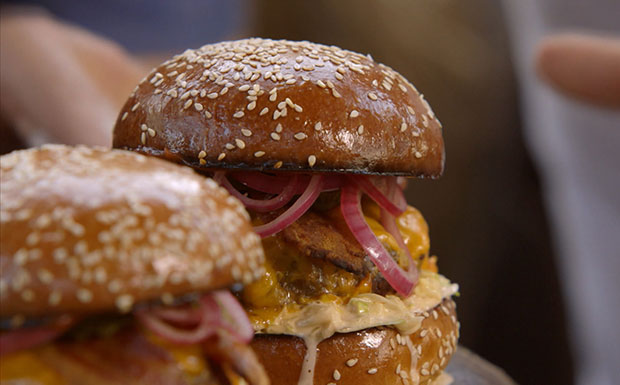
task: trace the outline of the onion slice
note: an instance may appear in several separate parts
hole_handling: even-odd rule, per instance
[[[214,178],[220,185],[227,189],[230,193],[241,201],[245,206],[247,208],[260,212],[267,212],[279,209],[287,204],[293,197],[298,189],[298,175],[292,175],[285,186],[278,194],[278,195],[270,199],[264,200],[253,199],[246,196],[236,189],[227,178],[224,172],[220,171],[215,173]]]
[[[350,184],[343,187],[341,193],[341,210],[346,223],[354,236],[367,253],[372,261],[377,267],[389,284],[395,289],[397,293],[403,296],[408,296],[411,292],[415,283],[411,278],[392,258],[385,248],[372,231],[364,218],[361,207],[361,191],[355,184]]]
[[[323,176],[317,174],[312,176],[303,194],[298,198],[296,202],[283,213],[275,219],[269,223],[254,227],[254,231],[263,238],[268,237],[277,233],[294,222],[306,212],[313,204],[321,192]]]
[[[362,175],[351,177],[349,178],[352,180],[368,195],[382,208],[386,210],[391,214],[396,216],[402,214],[406,208],[406,201],[399,187],[396,183],[395,177],[370,177]]]
[[[194,344],[202,341],[216,334],[217,330],[217,325],[212,322],[208,322],[210,317],[205,317],[203,308],[203,315],[198,325],[192,329],[182,329],[174,326],[168,323],[164,320],[156,315],[158,313],[147,310],[139,310],[135,312],[135,316],[151,331],[160,337],[177,344]]]
[[[284,176],[278,176],[270,175],[259,172],[233,172],[226,175],[237,181],[254,190],[271,194],[280,194],[290,179]],[[341,188],[344,178],[341,176],[330,176],[324,175],[323,178],[322,192],[329,191],[333,191]],[[302,194],[311,178],[309,175],[297,174],[299,182],[295,190],[295,194]]]
[[[66,316],[62,316],[55,320],[52,324],[40,327],[24,328],[0,333],[0,356],[22,350],[51,341],[63,333],[77,322],[72,317]]]
[[[140,309],[135,312],[136,317],[150,330],[158,336],[177,344],[195,344],[206,340],[224,330],[231,334],[236,340],[242,343],[248,343],[252,338],[254,333],[253,328],[244,310],[231,293],[225,290],[221,290],[203,296],[199,302],[199,307],[178,307],[168,308],[164,307],[152,309]],[[186,326],[184,328],[178,326]]]
[[[213,295],[207,298],[214,299],[217,303],[221,311],[220,320],[222,323],[220,326],[232,333],[237,340],[244,343],[249,343],[254,334],[254,329],[247,316],[245,311],[234,296],[227,290],[213,292]],[[225,317],[229,319],[224,319]]]
[[[410,252],[403,239],[399,229],[396,222],[396,218],[386,210],[381,209],[380,219],[381,223],[386,230],[394,237],[398,245],[409,258],[409,266],[407,271],[410,277],[413,282],[414,288],[417,284],[419,277],[419,273],[415,262]]]

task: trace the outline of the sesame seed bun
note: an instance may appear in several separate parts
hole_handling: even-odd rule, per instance
[[[213,181],[197,175],[190,170],[161,160],[123,151],[55,145],[15,152],[1,157],[0,262],[0,316],[36,316],[59,313],[86,313],[105,310],[130,311],[134,303],[147,300],[169,300],[186,293],[216,289],[241,281],[248,282],[262,274],[263,253],[259,238],[252,231],[248,216],[241,204]]]
[[[402,379],[409,380],[414,376],[419,376],[419,385],[429,385],[440,375],[447,365],[451,356],[455,352],[459,331],[454,301],[447,297],[443,302],[427,313],[419,330],[408,336],[401,336],[395,329],[387,327],[366,329],[361,331],[343,334],[337,334],[319,343],[314,376],[314,384],[363,385],[392,385],[417,382],[406,382]],[[300,374],[306,349],[303,340],[297,337],[281,335],[259,335],[254,338],[251,344],[270,377],[272,385],[285,385],[296,384]],[[413,373],[411,373],[413,348],[418,356]]]
[[[421,94],[404,77],[385,65],[375,62],[372,58],[331,46],[302,42],[250,39],[207,45],[195,50],[188,50],[157,67],[135,89],[119,114],[114,133],[114,147],[133,150],[159,156],[169,155],[172,160],[197,168],[305,171],[331,171],[366,174],[386,174],[427,177],[437,177],[443,172],[444,148],[440,123]]]

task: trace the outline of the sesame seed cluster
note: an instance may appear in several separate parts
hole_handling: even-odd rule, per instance
[[[14,152],[1,157],[0,211],[1,253],[0,297],[2,316],[32,316],[68,312],[85,312],[116,309],[121,312],[130,311],[135,303],[146,300],[160,300],[169,304],[177,295],[223,287],[235,282],[248,283],[263,273],[263,253],[258,236],[253,233],[248,216],[241,204],[213,181],[195,174],[190,170],[161,160],[123,151],[52,145],[40,148]]]
[[[208,45],[177,55],[153,70],[134,90],[119,115],[114,134],[114,146],[158,155],[166,150],[179,156],[182,162],[198,168],[232,168],[309,171],[345,171],[359,173],[385,173],[415,176],[439,176],[443,169],[443,142],[440,123],[424,98],[410,82],[389,67],[376,62],[372,58],[331,46],[281,40],[250,39]]]
[[[314,377],[315,383],[323,383],[327,385],[356,385],[376,382],[407,385],[430,385],[445,368],[456,349],[459,335],[459,324],[456,318],[456,305],[452,299],[447,298],[433,308],[419,313],[422,318],[420,329],[410,335],[402,335],[395,329],[388,327],[367,329],[350,333],[336,334],[320,343]],[[272,336],[258,334],[252,344],[254,348],[261,356],[269,373],[279,373],[274,385],[293,383],[302,365],[303,355],[291,353],[302,349],[303,340],[292,337]],[[286,360],[271,355],[288,355]],[[287,362],[287,367],[277,363],[283,361]]]

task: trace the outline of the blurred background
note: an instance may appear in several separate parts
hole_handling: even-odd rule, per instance
[[[552,246],[549,222],[545,214],[539,176],[525,144],[515,65],[511,58],[511,46],[502,3],[494,0],[356,0],[293,2],[285,0],[255,1],[244,0],[224,1],[90,1],[67,1],[3,2],[3,28],[7,26],[5,15],[23,14],[24,9],[14,7],[35,4],[41,7],[27,11],[74,24],[119,44],[118,60],[134,59],[132,70],[118,87],[117,95],[127,95],[137,81],[148,72],[149,67],[171,54],[207,43],[252,36],[315,41],[365,53],[399,71],[422,91],[443,123],[447,154],[446,173],[440,180],[419,180],[411,182],[407,191],[409,202],[421,210],[430,225],[432,252],[438,256],[441,272],[460,284],[461,294],[458,303],[461,326],[461,343],[505,370],[520,384],[573,384],[573,361],[557,265],[560,261]],[[2,105],[2,152],[51,140],[43,135],[36,135],[48,121],[43,116],[33,122],[21,122],[14,118],[15,112],[27,108],[5,100]],[[4,52],[11,42],[7,30],[2,30],[3,66],[14,66]],[[84,72],[103,71],[109,79],[119,78],[119,72],[113,68],[94,69],[96,62]],[[125,96],[109,97],[110,111],[118,110]],[[11,80],[3,74],[3,98]],[[63,141],[89,142],[72,136]],[[99,122],[105,127],[112,124],[102,118]],[[25,52],[26,56],[41,53]]]

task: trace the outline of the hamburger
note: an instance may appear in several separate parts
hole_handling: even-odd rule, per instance
[[[118,116],[114,132],[113,146],[177,162],[215,179],[244,204],[262,241],[266,257],[266,272],[260,279],[236,291],[257,333],[251,345],[274,384],[431,384],[446,380],[442,373],[457,345],[458,323],[452,298],[458,287],[437,272],[436,258],[429,253],[428,227],[419,211],[407,205],[403,193],[407,178],[437,178],[444,169],[444,149],[441,125],[422,95],[402,75],[368,57],[338,48],[305,42],[251,39],[214,44],[183,52],[158,66],[136,87]]]
[[[247,284],[263,275],[263,251],[243,206],[215,183],[172,163],[124,151],[54,145],[10,153],[0,158],[1,235],[0,258],[0,377],[3,384],[226,384],[232,383],[269,384],[265,373],[247,344],[253,333],[251,325],[239,303],[226,288],[234,284]]]

